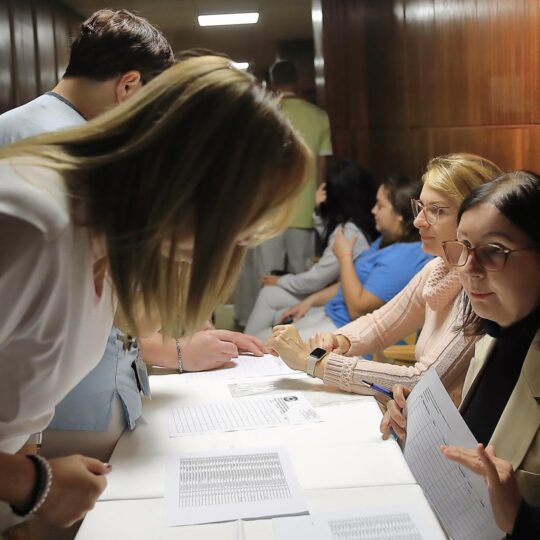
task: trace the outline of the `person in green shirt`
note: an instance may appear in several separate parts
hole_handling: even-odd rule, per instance
[[[299,133],[316,158],[315,164],[309,173],[308,181],[297,199],[296,207],[288,227],[282,234],[269,240],[249,253],[242,271],[235,294],[235,316],[240,325],[244,327],[252,310],[260,288],[260,278],[273,270],[296,274],[306,270],[315,253],[315,232],[313,226],[314,196],[318,185],[325,179],[326,157],[332,154],[330,123],[327,113],[319,107],[297,96],[298,84],[298,77],[295,65],[290,60],[278,60],[270,67],[270,77],[272,88],[279,96],[282,110]]]

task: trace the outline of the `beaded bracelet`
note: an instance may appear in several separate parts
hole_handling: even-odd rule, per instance
[[[38,455],[30,454],[24,456],[34,464],[36,471],[36,480],[32,492],[32,496],[30,502],[26,508],[18,509],[11,505],[11,509],[15,515],[22,517],[26,517],[36,512],[42,505],[45,501],[51,489],[53,475],[50,465],[46,459]]]
[[[178,371],[181,375],[184,371],[182,359],[181,343],[180,339],[176,339],[177,361],[178,367]]]

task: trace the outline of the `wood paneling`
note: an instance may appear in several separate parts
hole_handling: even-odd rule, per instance
[[[8,3],[0,1],[0,114],[10,109],[14,100],[12,65],[12,54],[10,12]]]
[[[540,141],[540,0],[322,0],[323,23],[322,28],[325,62],[326,100],[332,123],[335,150],[338,157],[355,157],[379,174],[401,171],[410,174],[418,174],[432,156],[455,151],[475,152],[492,159],[505,168],[524,168],[540,170],[540,154],[535,143]]]
[[[57,77],[58,79],[62,78],[68,63],[69,57],[69,34],[70,30],[67,11],[63,5],[57,4],[54,9],[54,29],[56,52],[56,65]]]
[[[69,54],[69,38],[82,18],[70,8],[56,0],[0,0],[0,113],[27,102],[53,87],[59,78],[58,71],[62,76]]]
[[[13,70],[15,93],[15,98],[17,103],[24,103],[32,99],[38,94],[36,74],[36,61],[35,48],[34,25],[31,0],[11,0],[10,6],[12,21],[12,41],[14,48],[14,54],[13,58],[14,62]]]
[[[56,63],[55,40],[53,10],[50,4],[42,2],[35,2],[34,9],[38,64],[38,92],[43,93],[53,88],[57,81]]]

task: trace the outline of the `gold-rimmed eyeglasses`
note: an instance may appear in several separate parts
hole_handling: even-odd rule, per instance
[[[415,199],[411,199],[412,212],[415,219],[418,215],[423,211],[425,219],[428,224],[433,225],[439,220],[441,210],[451,208],[447,206],[442,206],[435,204],[429,204],[425,205],[419,200]]]

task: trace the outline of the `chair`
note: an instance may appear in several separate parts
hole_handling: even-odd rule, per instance
[[[376,361],[390,361],[394,363],[405,364],[416,363],[415,354],[415,344],[417,339],[418,333],[416,332],[404,338],[406,345],[395,345],[385,348],[380,355],[377,355]]]

